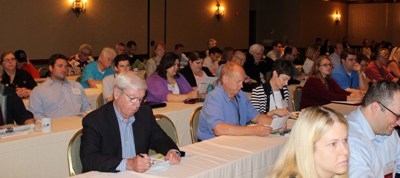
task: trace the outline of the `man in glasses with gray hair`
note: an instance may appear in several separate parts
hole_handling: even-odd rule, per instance
[[[395,127],[400,124],[400,86],[391,81],[383,81],[371,84],[366,94],[363,99],[361,106],[356,110],[349,114],[347,118],[349,122],[349,138],[348,142],[350,148],[349,177],[394,177],[393,174],[399,173],[400,163],[400,141],[398,133],[395,131]],[[334,152],[334,145],[332,149]]]
[[[113,91],[114,101],[106,104],[86,116],[82,121],[83,131],[80,154],[83,167],[83,172],[90,171],[113,172],[131,170],[138,172],[144,172],[149,169],[151,165],[149,156],[147,154],[150,148],[164,155],[166,160],[171,164],[178,164],[180,161],[180,153],[177,146],[158,125],[149,106],[141,105],[143,99],[147,88],[146,83],[132,71],[121,72],[116,78]]]

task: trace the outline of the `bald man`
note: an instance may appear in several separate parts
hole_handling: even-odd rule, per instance
[[[208,94],[204,103],[200,116],[198,131],[197,135],[199,140],[206,140],[222,135],[249,135],[266,136],[270,134],[272,129],[268,126],[271,122],[272,118],[264,114],[259,113],[250,102],[245,93],[241,90],[243,86],[243,82],[245,79],[245,72],[242,66],[233,62],[230,62],[225,64],[221,71],[220,82],[212,92]],[[258,124],[256,125],[247,127],[246,124],[250,121]]]

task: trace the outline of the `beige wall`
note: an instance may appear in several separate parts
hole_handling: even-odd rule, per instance
[[[131,39],[135,40],[138,44],[138,53],[142,54],[147,53],[147,0],[88,0],[87,12],[78,18],[72,13],[69,0],[37,0],[33,1],[4,1],[0,7],[2,27],[0,35],[0,51],[22,49],[26,50],[29,58],[34,59],[48,58],[52,53],[59,52],[68,55],[75,54],[80,44],[85,42],[91,44],[94,49],[93,54],[98,55],[101,49],[107,46],[114,47],[116,42],[126,42]],[[175,43],[180,42],[185,44],[187,50],[205,50],[208,37],[212,37],[217,39],[221,47],[229,44],[236,48],[246,48],[248,44],[248,14],[249,2],[240,0],[232,1],[220,1],[226,10],[224,18],[220,21],[214,20],[212,7],[216,4],[214,0],[191,1],[181,0],[168,1],[167,8],[167,50],[172,50]],[[151,0],[151,38],[156,41],[164,39],[164,0]],[[234,10],[238,11],[238,17],[233,15]]]
[[[355,4],[349,5],[349,36],[351,40],[350,43],[361,45],[364,38],[372,39],[378,42],[383,40],[391,42],[398,45],[400,44],[400,4],[394,3],[380,3],[376,4]]]

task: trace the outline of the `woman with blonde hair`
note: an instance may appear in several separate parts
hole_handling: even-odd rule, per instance
[[[318,46],[309,46],[306,52],[306,59],[303,65],[303,70],[305,74],[307,74],[311,73],[312,69],[312,67],[314,63],[317,59],[320,54],[320,52]]]
[[[304,112],[302,112],[293,128],[288,141],[277,160],[274,168],[271,173],[270,177],[275,178],[333,178],[347,178],[349,159],[349,147],[347,142],[348,134],[348,123],[343,115],[329,108],[321,106],[307,108]]]
[[[400,76],[400,67],[399,63],[400,59],[400,47],[394,47],[391,52],[387,66],[387,67],[394,77],[399,78]]]
[[[158,66],[159,65],[162,58],[165,54],[165,45],[163,42],[159,41],[154,46],[154,50],[153,57],[148,60],[147,60],[145,68],[146,70],[146,78],[148,77],[155,72]]]

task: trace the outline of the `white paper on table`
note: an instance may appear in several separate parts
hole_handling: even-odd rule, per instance
[[[211,84],[211,85],[219,78],[215,77],[208,77],[207,75],[207,77],[203,79],[203,80],[198,87],[198,88],[199,93],[207,93],[208,86]]]
[[[281,117],[280,117],[276,115],[274,115],[273,118],[272,122],[270,126],[272,127],[272,130],[277,130],[281,128],[285,125],[287,120],[288,120],[289,116]]]

